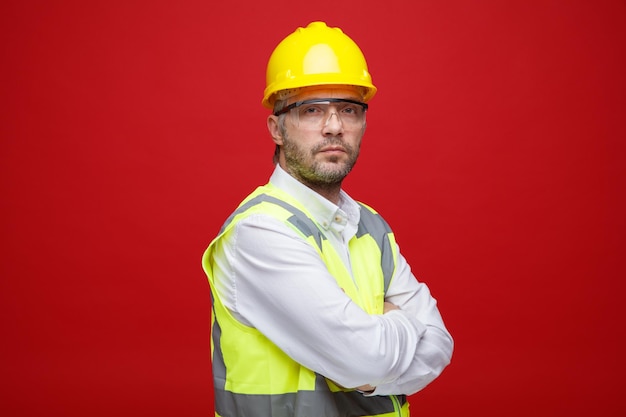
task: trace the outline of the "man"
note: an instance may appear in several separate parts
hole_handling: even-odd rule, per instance
[[[276,167],[268,183],[251,193],[232,214],[204,254],[203,266],[210,283],[213,303],[212,352],[216,416],[328,417],[347,416],[409,416],[406,395],[414,394],[436,378],[449,363],[454,345],[427,286],[415,279],[387,224],[373,209],[352,199],[340,186],[356,162],[365,128],[367,104],[376,91],[360,48],[338,28],[328,28],[324,22],[314,22],[286,37],[275,49],[268,64],[264,105],[273,110],[266,123],[274,142]]]

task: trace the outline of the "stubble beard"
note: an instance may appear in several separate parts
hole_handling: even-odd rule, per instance
[[[341,184],[343,180],[353,168],[358,157],[359,149],[348,145],[342,142],[340,138],[330,137],[320,144],[309,150],[304,149],[300,147],[285,134],[283,136],[283,150],[287,167],[291,174],[304,183],[322,187],[336,186]],[[333,156],[329,157],[323,162],[316,160],[315,157],[323,147],[339,143],[345,150],[348,157],[347,161],[341,162],[339,156]]]

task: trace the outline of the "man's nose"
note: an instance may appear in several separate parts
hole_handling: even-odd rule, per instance
[[[335,110],[329,113],[329,114],[324,124],[324,131],[331,133],[337,133],[343,131],[343,125],[341,119],[339,115]]]

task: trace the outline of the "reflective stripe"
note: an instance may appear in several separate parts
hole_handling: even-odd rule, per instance
[[[221,328],[217,320],[214,320],[212,330],[211,338],[214,345],[214,350],[212,360],[212,369],[214,382],[216,391],[225,389],[226,373],[226,368],[221,347]],[[211,294],[211,301],[213,308],[213,313],[215,318],[215,302],[212,291]]]
[[[329,392],[323,377],[318,377],[327,389],[318,391],[300,391],[293,393],[265,395],[238,394],[219,389],[215,389],[215,411],[222,417],[237,417],[241,416],[268,417],[357,417],[394,413],[394,397],[382,396],[375,396],[367,397],[356,391],[349,391]],[[400,407],[406,403],[407,399],[405,395],[396,397]],[[269,414],[263,414],[263,410],[269,410]]]
[[[277,198],[265,194],[261,194],[245,203],[232,213],[221,228],[220,233],[224,231],[227,226],[233,221],[234,217],[246,211],[252,207],[263,202],[267,202],[275,204],[285,209],[294,215],[293,217],[287,220],[291,223],[306,237],[312,236],[315,240],[321,252],[322,249],[322,240],[325,240],[326,238],[311,219],[303,212],[295,207]]]
[[[367,234],[371,235],[377,244],[381,252],[381,268],[383,272],[384,280],[384,289],[386,294],[389,287],[394,271],[394,264],[393,251],[389,238],[389,233],[391,233],[391,228],[383,218],[377,213],[372,212],[369,208],[359,203],[362,207],[360,220],[356,236],[361,237]]]
[[[394,270],[393,247],[392,249],[388,234],[391,233],[391,229],[384,219],[378,214],[373,212],[363,204],[359,203],[362,208],[361,213],[361,217],[356,235],[357,239],[369,234],[377,244],[381,252],[381,268],[383,272],[384,280],[384,288],[386,292],[390,284]],[[293,206],[277,198],[264,194],[253,198],[242,205],[230,215],[222,227],[220,233],[231,223],[236,216],[246,211],[252,207],[263,202],[267,202],[275,204],[285,209],[294,215],[288,221],[293,224],[306,238],[312,236],[315,240],[320,251],[323,251],[322,241],[327,239],[315,224],[305,213]]]

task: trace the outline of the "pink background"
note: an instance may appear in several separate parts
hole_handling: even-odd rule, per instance
[[[0,309],[0,414],[7,416],[206,416],[212,413],[209,340],[210,292],[199,261],[203,250],[240,199],[270,176],[273,145],[265,128],[266,111],[261,106],[265,66],[271,50],[285,35],[315,19],[341,28],[363,48],[379,92],[371,104],[361,160],[344,186],[353,196],[377,208],[389,221],[416,275],[429,284],[457,344],[452,364],[435,383],[410,399],[415,416],[623,416],[626,412],[623,398],[625,365],[624,304],[626,85],[626,7],[625,1],[481,1],[280,2],[252,1],[11,1],[0,5],[2,49],[0,181],[2,225]]]

